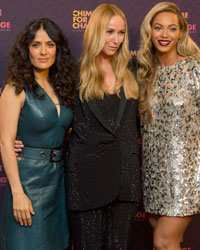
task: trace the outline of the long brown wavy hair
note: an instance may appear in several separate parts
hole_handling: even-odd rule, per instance
[[[50,38],[56,43],[56,58],[54,63],[51,67],[49,71],[49,80],[53,87],[56,94],[60,96],[62,100],[62,104],[72,108],[74,104],[74,96],[75,86],[77,79],[77,70],[75,61],[71,53],[68,43],[68,41],[64,34],[57,24],[56,24],[51,20],[46,18],[42,18],[31,22],[22,29],[16,40],[10,53],[10,58],[8,64],[8,69],[5,80],[6,84],[14,85],[16,90],[15,90],[17,95],[21,93],[25,86],[31,91],[32,91],[35,97],[39,99],[43,99],[43,94],[42,96],[38,94],[38,89],[39,87],[35,80],[34,72],[34,68],[29,59],[29,45],[33,40],[37,31],[41,28],[45,30]]]
[[[156,67],[158,66],[156,55],[155,48],[152,42],[151,35],[151,26],[154,19],[158,14],[165,12],[170,12],[176,14],[178,19],[180,29],[182,32],[182,36],[179,40],[177,44],[177,53],[183,57],[190,56],[200,58],[200,50],[198,46],[191,38],[189,34],[187,22],[183,16],[181,11],[177,5],[171,2],[160,2],[153,7],[147,14],[144,19],[141,26],[141,37],[140,46],[139,50],[137,54],[137,59],[139,63],[139,68],[137,72],[137,80],[139,84],[140,89],[139,108],[139,114],[142,121],[147,122],[151,119],[152,115],[150,100],[152,95],[152,89],[155,76]]]

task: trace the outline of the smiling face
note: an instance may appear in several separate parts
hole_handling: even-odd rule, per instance
[[[177,54],[177,49],[176,49],[178,41],[181,38],[182,34],[179,24],[177,15],[171,12],[162,12],[155,17],[152,23],[152,34],[151,32],[152,38],[152,42],[158,54],[160,53],[161,54],[165,53],[169,55],[170,54],[178,55]]]
[[[50,38],[45,30],[41,28],[37,31],[33,40],[30,44],[29,47],[29,58],[35,70],[40,71],[50,70],[48,69],[54,64],[56,57],[56,45],[54,41]]]
[[[111,18],[106,31],[106,39],[105,44],[100,54],[101,55],[107,57],[112,57],[116,52],[117,51],[124,40],[126,30],[125,27],[125,23],[122,17],[118,15],[116,15]]]

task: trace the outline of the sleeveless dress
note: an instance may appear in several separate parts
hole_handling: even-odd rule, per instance
[[[57,110],[55,105],[51,99],[44,91],[40,86],[39,93],[44,94],[44,99],[40,100],[35,98],[31,92],[25,89],[26,96],[24,105],[21,110],[18,123],[17,138],[23,141],[25,148],[18,158],[18,165],[21,182],[25,193],[31,201],[35,214],[32,218],[32,227],[20,226],[15,220],[13,215],[12,198],[9,185],[6,186],[2,226],[1,225],[0,250],[62,250],[68,247],[69,241],[69,237],[66,206],[66,199],[64,185],[64,163],[61,157],[59,148],[62,146],[66,132],[70,125],[72,120],[72,110],[65,106],[60,106],[60,116],[58,116]],[[51,158],[49,154],[51,148],[55,148],[53,152],[56,157]]]
[[[189,57],[171,66],[162,67],[157,68],[153,89],[152,100],[152,118],[150,122],[144,125],[143,130],[143,180],[144,202],[145,212],[168,216],[179,216],[181,217],[200,213],[200,60]]]

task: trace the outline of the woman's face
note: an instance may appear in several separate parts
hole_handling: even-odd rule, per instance
[[[119,48],[122,43],[124,40],[126,30],[125,29],[125,23],[122,17],[118,15],[116,15],[111,18],[106,31],[106,39],[105,44],[100,54],[101,55],[108,57],[113,56]]]
[[[152,29],[151,33],[152,37],[152,42],[155,47],[156,51],[159,53],[168,53],[166,54],[172,53],[177,54],[177,44],[182,35],[182,33],[180,29],[177,15],[171,12],[165,12],[158,14],[154,19],[152,25]]]
[[[54,41],[50,38],[45,30],[41,28],[37,31],[33,40],[30,44],[29,47],[29,57],[32,64],[35,70],[39,71],[43,71],[47,70],[54,64],[56,57],[56,45]]]

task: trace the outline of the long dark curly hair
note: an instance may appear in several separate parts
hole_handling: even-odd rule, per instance
[[[48,35],[56,44],[56,58],[54,63],[51,67],[49,71],[49,80],[53,87],[56,93],[60,96],[62,100],[62,104],[72,108],[74,104],[75,87],[77,80],[78,73],[75,61],[71,54],[67,39],[58,25],[51,20],[46,18],[35,20],[25,26],[18,36],[12,49],[10,53],[10,58],[8,64],[8,69],[5,81],[7,85],[8,84],[15,86],[17,95],[21,93],[25,86],[31,91],[32,91],[35,97],[39,99],[44,97],[38,94],[38,89],[39,87],[35,80],[34,72],[34,68],[29,59],[29,45],[33,40],[37,31],[42,27],[46,31]]]

